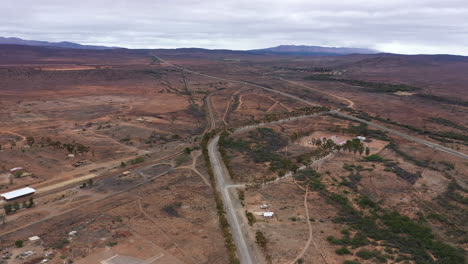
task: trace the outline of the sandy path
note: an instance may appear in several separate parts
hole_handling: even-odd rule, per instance
[[[189,262],[198,264],[200,262],[198,262],[191,256],[182,250],[178,244],[174,241],[171,238],[159,225],[157,219],[156,219],[145,211],[144,210],[141,202],[143,198],[142,199],[141,194],[139,194],[138,205],[139,210],[144,217],[145,217],[155,225],[169,242],[187,259],[192,260]]]
[[[197,161],[201,154],[201,151],[194,151],[190,154],[192,154],[192,164],[189,166],[182,166],[174,168],[175,169],[189,169],[191,170],[201,177],[204,183],[209,187],[211,187],[211,185],[206,177],[204,176],[197,170],[196,165]]]
[[[3,236],[10,234],[29,227],[36,224],[41,224],[39,223],[45,222],[53,218],[67,214],[68,214],[74,211],[88,206],[91,204],[119,195],[134,189],[151,182],[157,178],[162,176],[168,173],[170,171],[166,171],[162,173],[161,173],[133,186],[127,188],[123,190],[116,192],[95,200],[80,205],[74,208],[60,212],[60,213],[52,215],[50,215],[44,218],[16,228],[12,229],[9,230],[0,234],[0,238]]]
[[[296,85],[321,93],[334,97],[340,100],[345,101],[348,103],[348,106],[346,107],[353,108],[355,103],[351,100],[344,97],[340,96],[330,93],[314,88],[305,85],[301,83],[296,82],[284,79],[280,77],[277,77],[277,79]]]
[[[229,111],[230,106],[232,101],[233,101],[234,97],[235,96],[231,95],[229,100],[227,101],[227,105],[223,115],[222,120],[227,127],[227,123],[226,118]]]
[[[304,200],[304,205],[306,217],[306,219],[308,226],[308,230],[309,236],[307,241],[300,253],[298,255],[290,264],[294,264],[298,263],[298,260],[302,258],[312,243],[314,247],[321,256],[324,262],[324,263],[328,263],[325,258],[320,251],[316,243],[313,238],[313,228],[310,219],[309,211],[308,206],[308,188],[304,188],[294,181],[294,182],[301,190],[305,191]]]
[[[12,131],[0,130],[0,133],[4,133],[9,134],[20,137],[22,139],[19,141],[14,143],[21,143],[25,141],[26,141],[26,136],[22,135]]]

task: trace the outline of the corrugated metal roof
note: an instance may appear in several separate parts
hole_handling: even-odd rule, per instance
[[[8,200],[12,199],[26,195],[34,193],[36,190],[30,187],[25,187],[27,188],[24,188],[9,192],[1,194],[0,196],[1,196]]]

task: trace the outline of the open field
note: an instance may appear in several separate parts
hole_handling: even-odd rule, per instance
[[[28,186],[37,189],[33,202],[26,198],[0,204],[11,208],[0,228],[1,255],[11,257],[0,263],[37,263],[46,257],[53,263],[96,263],[118,257],[158,263],[236,263],[232,256],[242,256],[228,242],[245,236],[250,251],[266,263],[342,263],[346,260],[374,263],[457,263],[467,248],[466,234],[467,160],[335,114],[330,110],[336,110],[463,153],[468,153],[467,129],[468,123],[463,71],[468,69],[466,58],[382,55],[356,55],[329,57],[306,57],[250,54],[242,52],[191,50],[123,50],[89,51],[7,46],[0,48],[0,193]],[[218,186],[208,154],[220,151],[223,182]],[[397,222],[433,235],[424,238],[408,229],[396,230],[387,222]],[[268,125],[232,133],[237,127],[260,122]],[[218,145],[205,149],[214,135],[220,135]],[[366,221],[375,233],[364,231],[358,221]],[[402,233],[417,240],[412,245],[402,240]],[[316,68],[332,69],[330,74],[317,73]],[[274,211],[273,218],[264,218],[261,212]],[[16,240],[25,240],[23,249],[14,246]],[[289,117],[321,113],[292,121]],[[28,242],[28,238],[37,235],[41,242]],[[235,217],[239,221],[240,231],[231,223]],[[384,232],[394,240],[377,236]],[[30,250],[35,252],[29,256],[22,254]],[[22,167],[16,172],[9,172],[14,167]]]

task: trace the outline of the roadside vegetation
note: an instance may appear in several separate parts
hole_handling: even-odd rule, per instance
[[[215,200],[217,212],[224,239],[225,246],[227,249],[229,257],[229,264],[241,264],[238,258],[236,252],[237,248],[234,242],[229,223],[227,219],[221,195],[217,190],[216,186],[216,182],[209,156],[208,149],[208,142],[220,131],[213,130],[213,131],[206,133],[203,138],[201,144],[202,151],[209,176],[209,177]]]
[[[329,191],[320,174],[312,169],[308,169],[297,173],[294,177],[297,182],[312,191],[316,191],[338,210],[338,214],[333,220],[334,222],[347,225],[349,229],[343,229],[341,237],[330,236],[326,239],[331,243],[340,247],[335,252],[340,255],[352,254],[364,260],[371,260],[377,263],[385,263],[389,260],[397,262],[407,261],[415,263],[442,263],[446,264],[465,263],[465,257],[463,251],[436,239],[427,223],[422,219],[414,220],[395,211],[383,208],[378,204],[353,188],[348,189],[354,193],[355,199],[350,199],[351,195],[346,196],[335,192]]]
[[[405,128],[412,131],[422,135],[427,135],[432,138],[439,141],[447,143],[452,143],[456,140],[461,141],[465,144],[468,144],[468,135],[455,132],[451,131],[442,132],[432,131],[425,129],[415,127],[411,125],[403,124],[393,121],[388,118],[383,118],[379,116],[372,116],[364,112],[358,111],[351,109],[346,109],[354,115],[359,118],[369,121],[376,120],[385,123]],[[437,119],[439,123],[442,122],[446,124],[457,125],[454,123],[449,123],[452,121],[446,120],[444,121]]]
[[[400,91],[408,92],[411,91],[419,90],[420,88],[408,85],[402,84],[393,84],[377,82],[371,82],[358,80],[334,78],[332,74],[314,74],[304,78],[307,80],[323,81],[334,82],[338,82],[350,85],[363,87],[372,92],[376,92],[393,93]]]

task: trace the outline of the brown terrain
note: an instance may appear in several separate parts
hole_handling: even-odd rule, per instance
[[[0,263],[39,263],[45,259],[52,263],[102,263],[117,256],[139,259],[143,263],[236,263],[229,253],[228,236],[218,217],[223,208],[219,206],[202,140],[211,130],[222,134],[220,152],[232,180],[237,185],[235,199],[243,205],[238,210],[247,226],[246,237],[253,238],[264,263],[463,263],[467,241],[468,159],[327,112],[297,120],[286,120],[303,113],[310,103],[349,114],[453,150],[462,154],[468,153],[468,74],[468,58],[455,56],[405,56],[386,54],[331,56],[297,56],[253,54],[245,52],[192,49],[160,50],[87,50],[9,45],[0,45],[0,193],[28,186],[37,189],[32,203],[29,197],[0,202],[5,210],[0,227]],[[238,126],[278,120],[284,121],[232,134]],[[344,147],[347,140],[354,142],[355,150]],[[262,212],[274,212],[273,217],[263,217]],[[32,236],[39,236],[40,241],[28,241]],[[10,172],[15,166],[23,169]]]

